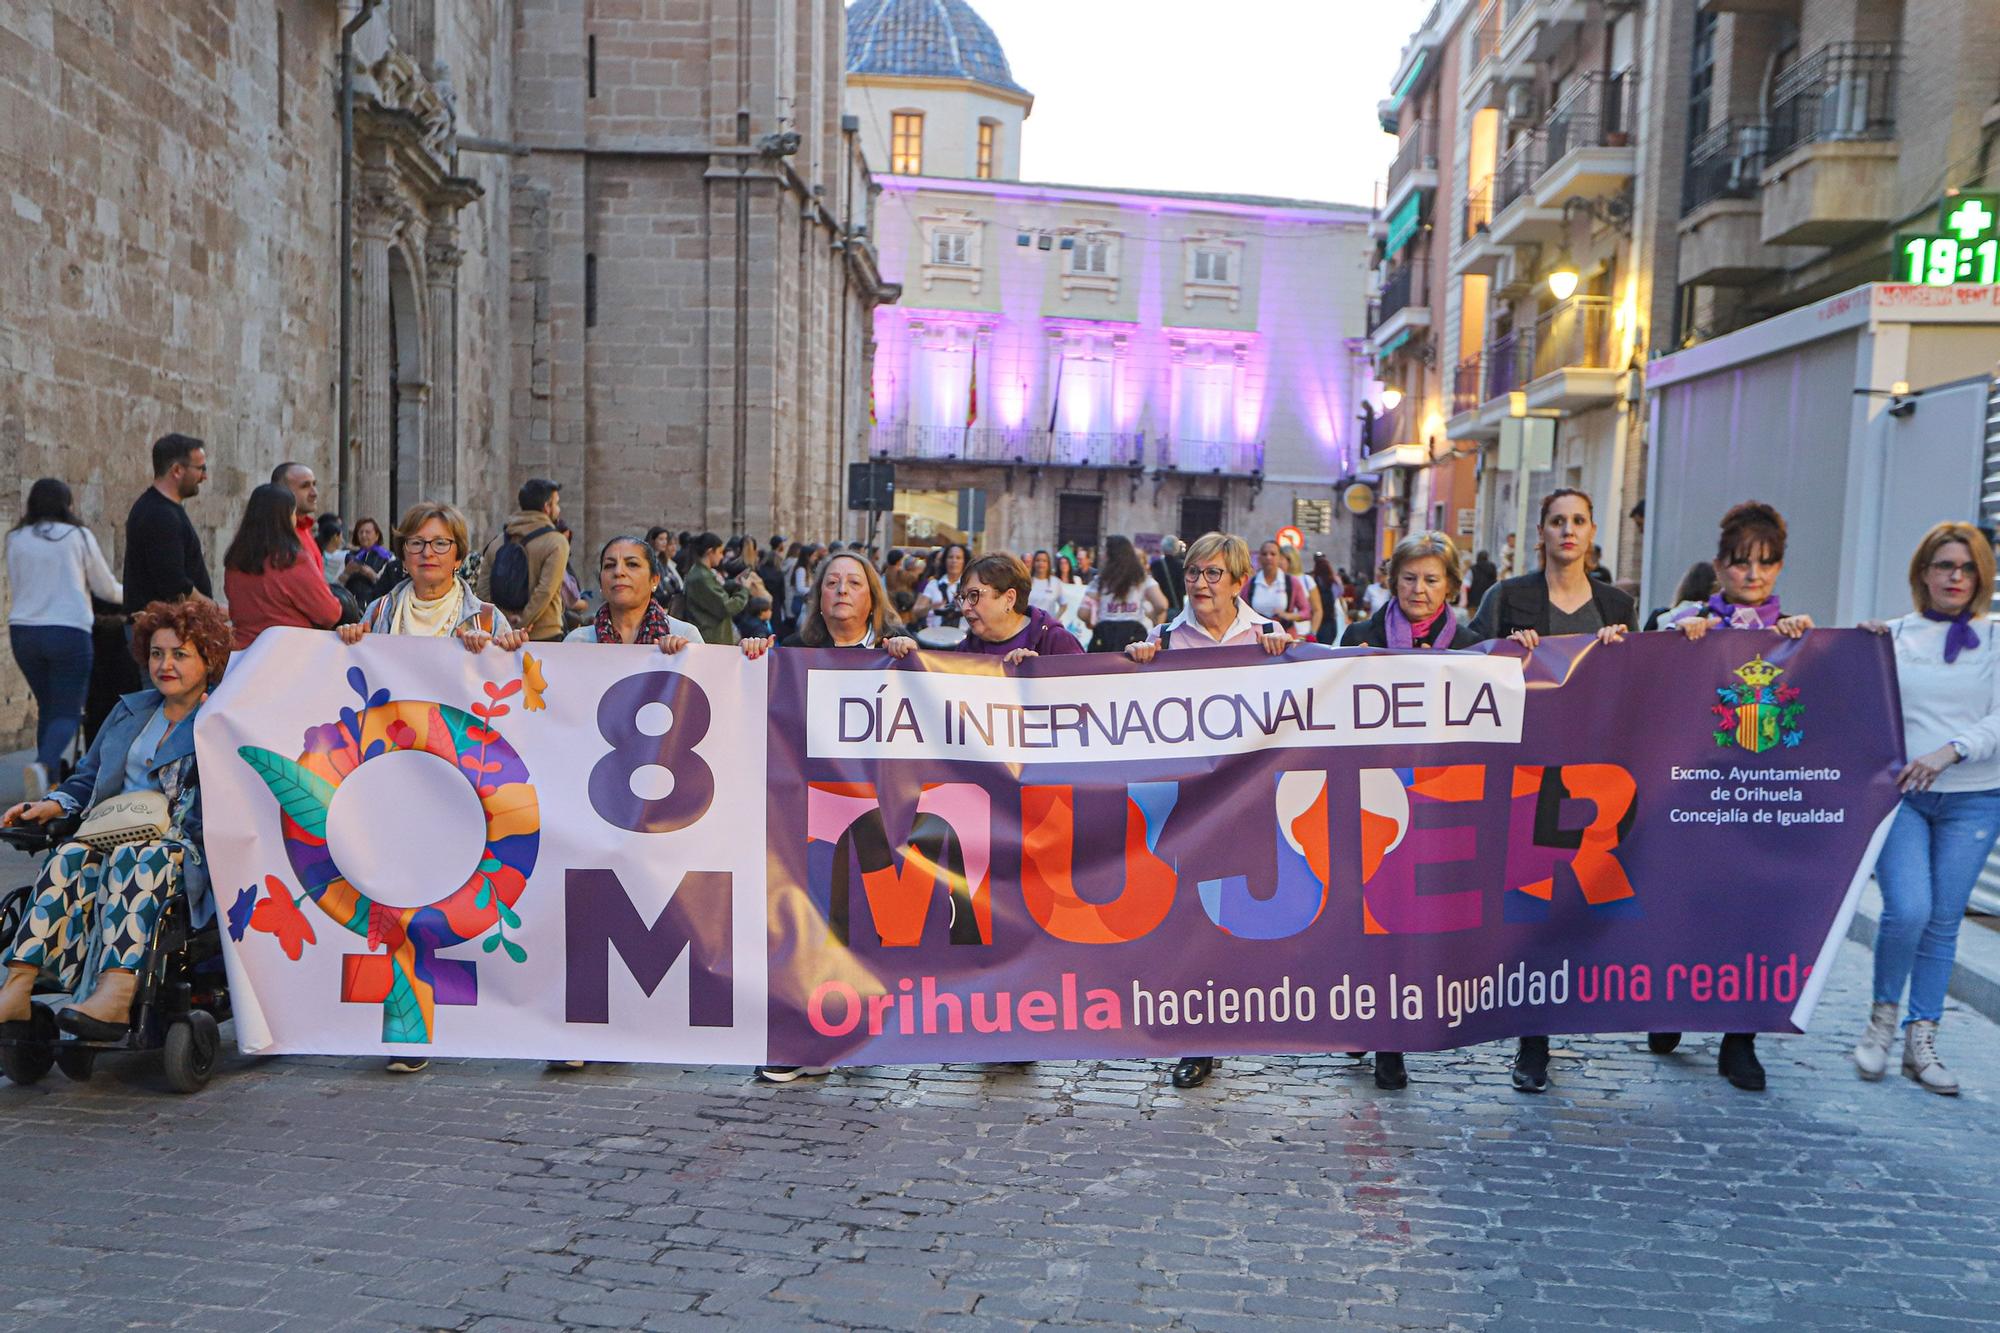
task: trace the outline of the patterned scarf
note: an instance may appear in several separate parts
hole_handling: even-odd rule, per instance
[[[633,643],[640,645],[653,645],[672,634],[667,613],[657,601],[650,598],[644,603],[644,613]],[[599,606],[593,626],[599,643],[620,644],[623,640],[614,622],[610,605],[607,601]]]
[[[1980,647],[1980,638],[1970,624],[1972,608],[1968,607],[1956,615],[1948,615],[1928,608],[1922,612],[1925,619],[1951,625],[1947,631],[1943,653],[1944,660],[1948,665],[1953,663],[1964,649]]]
[[[1726,601],[1720,592],[1711,596],[1706,605],[1706,612],[1720,619],[1720,628],[1743,629],[1773,629],[1782,615],[1779,596],[1774,593],[1761,605],[1754,607],[1733,604]]]
[[[1447,649],[1455,636],[1456,618],[1447,606],[1441,607],[1431,619],[1420,624],[1413,624],[1402,611],[1398,602],[1393,599],[1385,607],[1385,623],[1387,646],[1393,649],[1414,648],[1434,624],[1438,626],[1436,637],[1427,647],[1439,650]]]

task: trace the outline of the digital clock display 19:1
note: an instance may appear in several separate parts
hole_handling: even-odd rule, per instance
[[[2000,237],[1990,237],[1975,244],[1963,244],[1952,236],[1907,236],[1899,239],[1900,280],[1907,283],[1937,286],[1960,284],[1993,284],[2000,279]]]

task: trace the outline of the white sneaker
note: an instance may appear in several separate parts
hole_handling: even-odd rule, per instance
[[[783,1084],[807,1077],[821,1077],[830,1072],[831,1067],[791,1066],[767,1066],[758,1066],[754,1075],[759,1082]]]
[[[1937,1024],[1931,1021],[1914,1021],[1906,1028],[1903,1073],[1928,1091],[1949,1096],[1959,1094],[1959,1083],[1938,1058],[1934,1046]]]
[[[1860,1077],[1867,1081],[1878,1081],[1884,1076],[1896,1034],[1899,1005],[1893,1002],[1877,1002],[1872,1005],[1869,1025],[1853,1052],[1853,1058]]]
[[[23,781],[23,801],[33,802],[45,798],[50,788],[49,776],[46,767],[39,762],[32,762],[24,766]]]
[[[385,1065],[386,1072],[397,1074],[409,1074],[424,1071],[430,1062],[428,1058],[410,1056],[391,1058]]]

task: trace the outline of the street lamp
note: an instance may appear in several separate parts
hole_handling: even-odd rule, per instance
[[[1574,293],[1579,283],[1580,276],[1566,249],[1557,260],[1547,277],[1550,292],[1558,302],[1568,300]]]
[[[1393,385],[1383,387],[1380,396],[1384,412],[1394,412],[1403,401],[1404,395],[1400,388]]]

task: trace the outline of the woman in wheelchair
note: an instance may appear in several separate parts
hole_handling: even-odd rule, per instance
[[[57,1015],[58,1026],[87,1040],[114,1041],[126,1036],[137,980],[165,900],[178,882],[187,895],[190,923],[204,927],[215,915],[201,849],[201,808],[193,736],[195,715],[225,666],[232,642],[229,621],[212,601],[192,600],[150,603],[135,619],[133,653],[148,670],[154,688],[125,696],[117,703],[76,772],[47,799],[15,805],[0,816],[0,825],[34,824],[82,814],[86,821],[77,839],[59,844],[44,865],[18,932],[3,956],[6,978],[0,986],[0,1038],[26,1039],[33,1035],[31,995],[39,973],[51,972],[72,995],[83,982],[94,938],[100,955],[90,994]],[[125,827],[92,831],[90,816],[95,810]],[[121,803],[98,810],[114,797]]]

